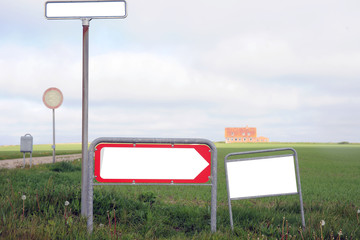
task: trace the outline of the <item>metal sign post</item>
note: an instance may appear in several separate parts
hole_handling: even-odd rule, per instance
[[[46,90],[43,95],[43,101],[46,106],[51,109],[52,109],[53,114],[53,143],[52,147],[53,151],[53,163],[55,163],[55,109],[61,106],[61,105],[63,101],[63,97],[62,93],[59,89],[55,88],[50,88]]]
[[[121,19],[127,16],[126,4],[125,0],[107,0],[101,1],[97,0],[89,1],[47,1],[45,4],[45,17],[49,20],[64,20],[79,19],[82,21],[83,31],[83,62],[82,71],[83,75],[82,100],[82,176],[81,185],[82,189],[81,200],[81,213],[83,216],[87,216],[87,210],[85,206],[87,201],[87,194],[86,194],[88,174],[88,94],[88,75],[89,41],[89,22],[93,19]]]
[[[82,19],[83,35],[83,55],[82,60],[83,58],[82,72],[83,70],[82,78],[82,82],[83,86],[82,91],[82,166],[81,170],[82,174],[81,184],[82,188],[81,207],[81,213],[83,216],[87,216],[87,210],[85,207],[87,201],[87,197],[86,192],[88,181],[87,182],[88,176],[88,166],[87,168],[88,162],[87,163],[88,155],[88,92],[89,94],[88,85],[89,85],[88,78],[88,66],[89,60],[88,62],[89,52],[89,23],[91,19]]]
[[[55,157],[56,159],[55,154],[55,145],[56,147],[55,142],[55,109],[52,109],[53,117],[53,143],[52,147],[53,151],[53,163],[55,163]]]

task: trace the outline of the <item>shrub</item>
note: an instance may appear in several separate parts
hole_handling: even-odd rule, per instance
[[[62,161],[64,162],[58,162],[54,164],[50,168],[51,171],[58,172],[69,172],[80,171],[82,167],[76,166],[72,163],[67,161]]]

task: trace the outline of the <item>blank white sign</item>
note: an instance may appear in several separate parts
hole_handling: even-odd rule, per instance
[[[209,164],[194,148],[159,148],[123,147],[119,148],[111,147],[105,147],[101,149],[100,173],[100,177],[104,179],[184,179],[191,180],[197,177]]]
[[[237,160],[226,162],[229,194],[230,199],[235,199],[257,197],[273,195],[294,194],[298,193],[297,188],[296,177],[294,163],[294,157],[285,155],[284,156],[280,156],[257,159]]]
[[[50,1],[46,3],[46,7],[45,13],[47,18],[83,18],[87,17],[94,18],[122,18],[126,16],[126,9],[124,1],[74,1],[62,2]]]

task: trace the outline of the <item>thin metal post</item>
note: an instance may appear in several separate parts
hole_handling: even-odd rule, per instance
[[[301,215],[302,225],[305,230],[306,225],[305,224],[305,220],[303,204],[302,192],[301,187],[300,176],[298,160],[297,152],[294,149],[293,151],[295,156],[296,172],[297,183],[299,196],[300,205]]]
[[[227,158],[225,158],[225,164],[224,162],[225,167],[226,183],[227,190],[228,202],[229,210],[229,214],[231,229],[234,230],[233,221],[232,208],[230,195],[229,184],[228,176],[227,172],[228,174],[227,163]]]
[[[25,152],[23,152],[23,168],[25,168]]]
[[[52,147],[53,151],[53,165],[55,162],[55,109],[51,109],[53,110],[53,143]]]
[[[89,80],[88,82],[89,48],[89,23],[91,19],[87,18],[82,20],[83,32],[83,71],[82,82],[83,86],[82,91],[82,174],[81,187],[82,191],[81,196],[81,215],[86,216],[88,215],[87,207],[87,203],[88,177],[89,179],[88,172],[88,86]]]
[[[32,165],[32,152],[30,152],[30,169]]]
[[[94,151],[91,150],[91,146],[90,149],[88,153],[89,157],[89,167],[88,165],[89,171],[88,187],[87,192],[88,196],[87,208],[87,224],[88,232],[91,233],[92,233],[93,229],[93,185],[94,173],[93,175],[94,169],[94,165],[93,161],[94,157]]]
[[[214,234],[216,231],[216,226],[217,220],[216,216],[217,212],[217,152],[216,147],[213,146],[215,145],[208,145],[211,147],[212,157],[212,177],[211,181],[212,185],[211,190],[211,230]]]

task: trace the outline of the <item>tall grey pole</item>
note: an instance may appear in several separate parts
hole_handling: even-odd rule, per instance
[[[87,207],[88,174],[89,176],[88,169],[88,81],[88,75],[89,41],[89,26],[90,18],[85,18],[87,19],[82,19],[83,33],[83,75],[82,79],[83,84],[82,95],[82,168],[81,191],[81,215],[86,216],[88,215]]]
[[[88,216],[87,206],[87,197],[89,173],[88,166],[89,161],[88,158],[88,80],[89,36],[89,23],[92,18],[101,19],[125,18],[127,16],[126,5],[126,0],[113,0],[112,2],[125,11],[120,10],[119,13],[114,15],[113,8],[113,4],[110,6],[102,1],[98,1],[88,0],[84,1],[80,0],[76,0],[72,1],[67,1],[71,13],[71,17],[61,6],[66,2],[60,1],[47,1],[45,4],[45,18],[54,20],[69,19],[78,19],[82,20],[83,32],[83,67],[82,78],[83,82],[82,91],[82,163],[81,192],[81,216]],[[96,1],[101,13],[100,16],[94,11],[93,4]],[[79,11],[77,7],[79,2],[81,2],[84,8]],[[55,6],[55,7],[47,7],[50,5]],[[60,8],[56,7],[60,6]]]
[[[55,109],[51,109],[53,110],[53,146],[52,144],[53,152],[53,163],[55,163]]]

